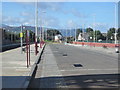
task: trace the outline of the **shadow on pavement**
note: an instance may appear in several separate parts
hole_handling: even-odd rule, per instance
[[[21,90],[21,87],[22,89],[25,83],[25,80],[30,77],[28,76],[2,76],[2,90],[14,90],[12,89],[17,90]]]
[[[119,81],[120,79],[120,73],[119,75],[117,74],[98,74],[94,75],[82,75],[68,76],[58,77],[60,76],[56,77],[58,76],[52,77],[38,78],[34,78],[34,79],[29,86],[29,88],[43,88],[43,89],[47,88],[45,89],[49,88],[47,89],[52,88],[65,88],[69,89],[78,88],[82,88],[79,90],[83,90],[83,88],[85,88],[89,90],[95,90],[93,89],[99,90],[97,89],[104,90],[118,90],[118,86],[120,85]]]

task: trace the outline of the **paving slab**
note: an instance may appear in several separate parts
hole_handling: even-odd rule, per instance
[[[1,53],[2,57],[2,63],[1,61],[2,65],[2,88],[24,88],[23,86],[25,82],[26,78],[30,77],[29,75],[32,67],[39,56],[39,54],[37,55],[35,55],[35,45],[33,44],[31,45],[30,46],[31,50],[30,51],[30,64],[28,69],[27,67],[26,56],[26,52],[21,53],[21,47],[14,49],[6,51]],[[37,48],[39,49],[39,53],[41,53],[42,49],[43,48]]]

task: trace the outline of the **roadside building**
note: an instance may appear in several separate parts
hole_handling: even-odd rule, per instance
[[[63,37],[59,34],[57,35],[55,35],[55,40],[53,41],[60,42],[61,42],[62,38]]]
[[[78,38],[78,40],[81,40],[79,41],[84,40],[82,41],[88,40],[89,35],[87,35],[89,34],[85,32],[83,35],[83,33],[79,33]]]

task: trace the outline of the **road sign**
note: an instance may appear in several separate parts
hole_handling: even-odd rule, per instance
[[[20,33],[20,37],[23,37],[23,33]]]

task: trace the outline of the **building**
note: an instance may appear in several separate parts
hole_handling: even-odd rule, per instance
[[[88,40],[89,34],[85,32],[83,35],[83,33],[79,33],[78,38],[78,40],[84,40],[82,41]]]
[[[55,35],[54,41],[59,42],[62,40],[62,36],[59,34],[57,35]]]

